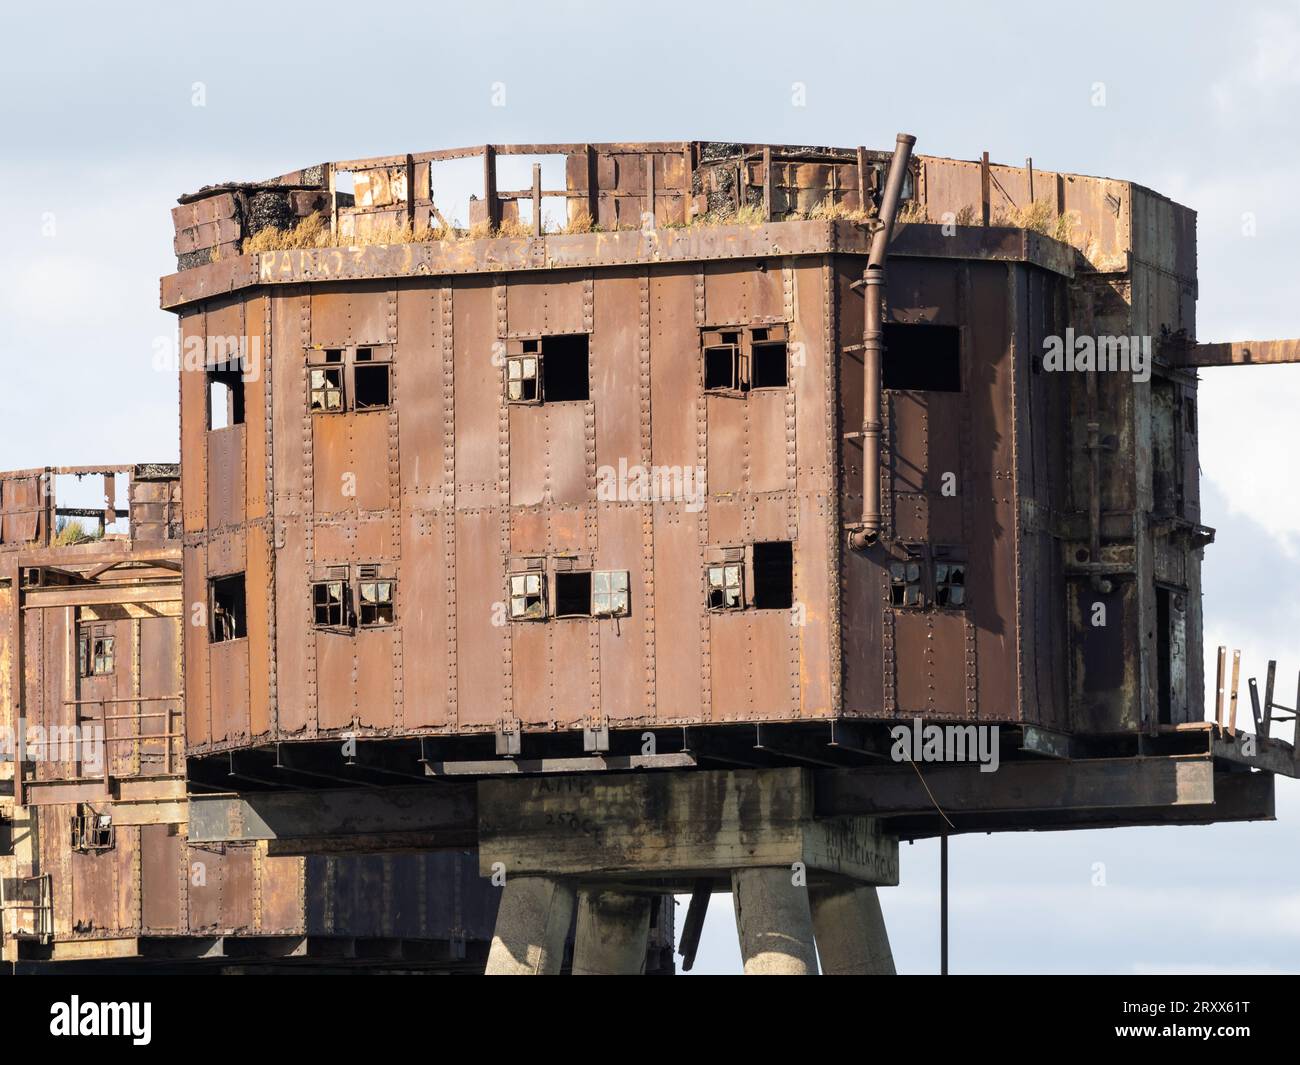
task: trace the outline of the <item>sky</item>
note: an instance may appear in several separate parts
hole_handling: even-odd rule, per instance
[[[917,135],[917,152],[1011,163],[1136,180],[1198,211],[1200,341],[1300,337],[1300,208],[1294,195],[1300,166],[1300,4],[1121,3],[977,5],[845,3],[710,5],[661,0],[650,7],[590,3],[407,4],[262,3],[8,4],[0,16],[0,237],[0,468],[177,459],[177,379],[154,366],[158,345],[174,341],[174,318],[158,309],[158,276],[175,271],[169,210],[179,195],[225,179],[261,179],[322,161],[483,143],[711,139],[891,147],[898,130]],[[961,837],[951,841],[951,967],[954,972],[1260,972],[1300,967],[1300,786],[1279,779],[1277,823]],[[1206,659],[1220,642],[1243,651],[1243,676],[1262,676],[1268,657],[1278,658],[1282,692],[1300,669],[1298,614],[1300,366],[1205,370],[1200,400],[1203,521],[1218,530],[1204,564]],[[904,845],[900,886],[880,892],[900,972],[938,971],[937,844]],[[728,897],[714,899],[696,972],[738,972],[740,962]]]

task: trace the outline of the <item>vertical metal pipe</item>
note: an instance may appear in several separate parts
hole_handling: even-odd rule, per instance
[[[876,543],[881,530],[880,482],[880,434],[881,362],[884,350],[883,325],[885,286],[884,262],[915,140],[911,135],[899,133],[888,173],[863,279],[865,302],[863,344],[864,374],[864,402],[862,432],[863,450],[863,509],[861,530],[854,534],[851,543],[854,548],[863,549]]]

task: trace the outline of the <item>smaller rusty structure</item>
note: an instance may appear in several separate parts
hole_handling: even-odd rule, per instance
[[[497,900],[479,881],[471,834],[462,834],[460,846],[424,853],[280,855],[264,842],[212,843],[190,838],[184,738],[179,468],[174,465],[51,468],[0,473],[0,729],[5,749],[0,768],[0,932],[4,961],[26,964],[103,962],[131,966],[382,966],[388,968],[482,971]],[[57,499],[62,481],[103,483],[103,507],[68,506]]]

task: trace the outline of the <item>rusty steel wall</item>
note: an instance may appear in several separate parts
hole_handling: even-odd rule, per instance
[[[206,515],[187,510],[186,598],[201,603],[207,578],[246,571],[250,638],[211,645],[201,627],[187,632],[187,718],[191,748],[268,736],[311,736],[341,731],[491,730],[503,721],[567,728],[604,716],[619,724],[700,720],[769,720],[832,714],[828,574],[832,467],[825,432],[832,413],[833,365],[827,357],[827,268],[820,259],[690,267],[309,288],[270,296],[270,374],[248,385],[247,411],[271,394],[270,447],[249,448],[245,425],[205,431],[202,373],[182,374],[184,454],[207,461],[185,476],[207,488]],[[627,619],[500,623],[508,573],[525,558],[545,558],[552,578],[557,565],[629,571],[633,609]],[[704,609],[703,566],[719,549],[765,540],[795,540],[795,582],[808,622],[793,626],[787,610],[711,616]],[[804,363],[786,387],[734,397],[704,396],[699,359],[701,327],[761,323],[786,325]],[[528,406],[506,404],[493,348],[519,337],[578,333],[590,336],[589,400]],[[391,347],[394,403],[382,413],[312,414],[307,409],[306,362],[314,350]],[[365,562],[397,581],[396,624],[342,633],[311,624],[310,587],[336,566]],[[621,465],[708,469],[708,506],[597,499],[600,470]],[[275,518],[242,515],[239,493],[221,486],[266,482],[269,457]],[[223,300],[218,310],[185,317],[183,330],[221,313],[224,332],[239,314]],[[800,468],[795,459],[800,440],[822,452]],[[267,666],[250,670],[248,657],[259,653]],[[251,706],[268,708],[254,725]],[[274,620],[273,654],[265,636]]]

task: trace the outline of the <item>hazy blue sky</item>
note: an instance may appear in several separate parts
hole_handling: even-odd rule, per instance
[[[0,229],[6,249],[0,260],[0,468],[177,457],[176,379],[151,367],[155,338],[174,335],[173,317],[158,311],[158,276],[174,270],[169,210],[177,195],[220,180],[262,178],[326,160],[482,143],[705,138],[890,147],[899,129],[917,134],[919,152],[1000,161],[1137,180],[1199,211],[1201,340],[1300,336],[1300,208],[1295,197],[1300,166],[1300,4],[1098,3],[1068,9],[1045,5],[759,3],[553,4],[260,4],[8,4],[0,18]],[[1300,968],[1300,790],[1281,781],[1277,824],[960,838],[952,843],[952,968],[960,971],[1232,971]],[[1296,466],[1300,367],[1207,371],[1200,404],[1206,522],[1219,530],[1206,562],[1206,645],[1240,646],[1247,676],[1277,656],[1283,677],[1295,678],[1300,504]],[[904,848],[901,886],[881,893],[900,971],[937,968],[936,846]],[[716,898],[699,970],[734,971],[740,965],[729,908]],[[1092,886],[1095,862],[1105,862],[1107,887]],[[505,84],[505,107],[493,106],[492,83]],[[806,106],[795,106],[794,83],[804,85]],[[1243,233],[1244,213],[1255,216],[1254,236]]]

